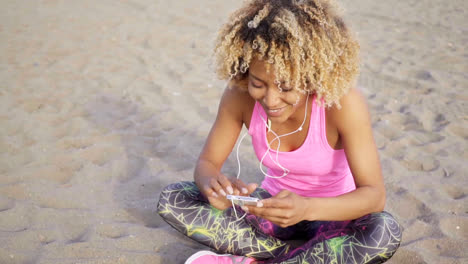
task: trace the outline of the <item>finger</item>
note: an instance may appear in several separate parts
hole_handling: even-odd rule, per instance
[[[252,193],[258,188],[258,184],[254,183],[251,183],[247,185],[248,194],[250,195]]]
[[[226,196],[226,192],[225,192],[220,184],[217,179],[213,178],[210,181],[211,188],[219,194],[219,195]]]
[[[273,217],[269,217],[271,218],[266,219],[272,222],[276,225],[281,226],[279,227],[285,228],[293,224],[288,221],[289,220]]]
[[[221,185],[223,189],[227,191],[227,193],[232,194],[234,193],[234,191],[232,187],[232,185],[228,178],[224,175],[223,174],[219,174],[218,179],[218,181]]]
[[[283,208],[281,209],[291,208],[291,200],[286,198],[281,198],[273,197],[271,198],[264,199],[260,201],[259,201],[257,205],[258,207],[273,208]]]
[[[284,209],[270,208],[260,208],[253,206],[244,206],[247,210],[250,213],[263,218],[270,217],[274,217],[284,219],[287,214]]]
[[[262,218],[271,222],[274,223],[274,224],[284,228],[290,226],[291,224],[291,223],[289,219],[275,216],[271,216],[265,215],[264,216],[256,215],[258,217]]]
[[[232,182],[235,186],[236,188],[240,190],[240,191],[243,195],[247,195],[248,193],[247,185],[241,180],[236,178],[232,180]]]
[[[282,198],[289,196],[290,193],[292,193],[288,190],[284,189],[282,190],[273,197]]]
[[[230,182],[233,189],[233,194],[236,195],[241,195],[241,189],[237,186],[235,181],[236,181],[235,177],[234,179],[229,179]]]
[[[219,196],[209,185],[205,185],[202,190],[206,197],[211,197],[218,198]]]
[[[247,206],[241,206],[241,209],[248,213],[252,214],[275,223],[279,225],[280,224],[284,224],[288,222],[290,220],[281,216],[264,214],[264,211],[253,209],[253,211],[251,206],[250,208],[252,209],[248,209]]]

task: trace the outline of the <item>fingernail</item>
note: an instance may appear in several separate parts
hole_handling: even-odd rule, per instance
[[[213,192],[212,195],[213,197],[218,198],[218,194],[215,192]]]
[[[248,192],[249,191],[245,188],[242,188],[241,190],[243,194],[247,194]]]
[[[257,207],[263,207],[263,203],[261,202],[257,202]]]
[[[230,194],[232,195],[233,193],[233,189],[230,185],[229,187],[228,185],[227,190],[229,193]]]
[[[243,206],[241,206],[241,209],[245,211],[246,212],[248,212],[249,211],[247,207]]]
[[[221,195],[226,196],[226,194],[224,190],[220,190]]]

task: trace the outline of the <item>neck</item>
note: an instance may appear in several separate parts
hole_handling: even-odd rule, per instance
[[[309,97],[308,99],[302,100],[302,102],[295,107],[296,109],[293,115],[290,116],[284,123],[280,124],[275,124],[273,122],[271,128],[275,131],[281,133],[281,131],[290,131],[299,129],[301,126],[303,131],[308,127],[311,109],[312,103],[312,95],[308,95]]]
[[[312,100],[311,95],[306,95],[309,97],[305,97],[305,98],[297,107],[294,114],[288,118],[288,121],[290,121],[297,124],[297,123],[302,124],[302,123],[304,119],[304,115],[309,116],[310,111],[312,103]],[[307,110],[305,109],[307,106]]]

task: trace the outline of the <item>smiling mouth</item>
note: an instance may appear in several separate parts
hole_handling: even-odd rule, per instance
[[[283,107],[274,109],[268,109],[267,107],[266,113],[271,116],[275,117],[280,115],[284,112],[282,111],[285,110],[286,106]]]
[[[273,109],[268,109],[267,107],[267,111],[272,112],[276,112],[280,111],[286,107],[285,105],[284,107]]]
[[[281,110],[283,109],[281,108],[277,109],[271,109],[267,111],[270,112],[275,113],[280,111]]]

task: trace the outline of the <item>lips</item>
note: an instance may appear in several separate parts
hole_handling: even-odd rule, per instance
[[[268,116],[274,117],[278,117],[279,116],[283,113],[286,108],[286,106],[284,106],[284,107],[272,109],[268,109],[268,108],[265,109]]]

